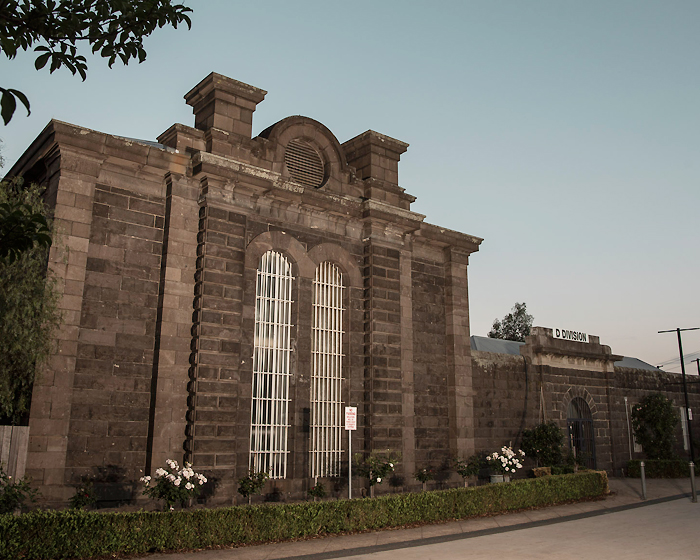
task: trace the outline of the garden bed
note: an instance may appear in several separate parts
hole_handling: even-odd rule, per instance
[[[470,488],[382,496],[378,498],[235,507],[167,512],[103,513],[71,510],[61,511],[37,511],[17,516],[8,514],[0,516],[0,557],[8,560],[76,558],[137,554],[262,543],[462,519],[603,496],[608,493],[607,473],[595,471],[570,475],[552,476]]]

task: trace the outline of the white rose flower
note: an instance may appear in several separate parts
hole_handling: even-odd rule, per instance
[[[377,479],[377,483],[381,483],[381,479],[382,480],[379,476]]]
[[[188,482],[185,484],[185,488],[188,490],[192,490],[194,487],[194,485],[192,483]]]
[[[182,479],[179,477],[173,481],[173,484],[177,487],[179,487]]]

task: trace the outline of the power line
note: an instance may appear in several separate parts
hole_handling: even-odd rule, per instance
[[[700,357],[700,350],[683,355],[684,362],[692,361],[695,357]],[[660,366],[676,364],[680,365],[680,360],[679,356],[665,361],[660,362]]]

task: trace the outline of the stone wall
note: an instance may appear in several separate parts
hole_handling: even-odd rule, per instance
[[[531,428],[542,422],[555,421],[566,435],[567,431],[567,407],[573,397],[582,397],[590,407],[595,437],[596,467],[619,476],[630,457],[630,436],[624,398],[628,398],[627,409],[650,393],[662,392],[678,407],[684,404],[680,375],[646,370],[615,367],[613,372],[591,371],[531,364],[521,356],[473,351],[473,363],[475,400],[476,450],[490,453],[504,445],[520,446],[523,429]],[[700,385],[688,384],[691,409],[700,407]],[[680,424],[677,430],[677,451],[680,457],[688,456],[682,446],[683,442]],[[695,418],[690,425],[697,441],[700,428],[700,422]],[[644,458],[643,453],[632,453],[632,458]]]
[[[450,448],[447,353],[445,344],[446,322],[445,305],[446,307],[444,263],[424,258],[414,258],[412,262],[413,294],[413,317],[419,327],[414,330],[414,378],[416,461],[416,468],[441,467],[449,460]]]

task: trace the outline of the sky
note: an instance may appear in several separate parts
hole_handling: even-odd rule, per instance
[[[617,354],[636,357],[670,371],[681,371],[676,334],[657,334],[659,330],[700,327],[700,32],[700,1],[684,1],[416,1],[269,1],[183,0],[192,10],[192,29],[161,29],[145,40],[146,62],[108,68],[106,61],[85,51],[89,68],[86,82],[66,71],[35,71],[32,52],[0,60],[1,86],[22,90],[32,102],[31,117],[20,108],[8,126],[0,127],[5,173],[52,118],[115,135],[152,140],[176,122],[193,126],[194,118],[182,95],[213,71],[269,91],[253,116],[254,135],[286,116],[301,114],[323,122],[342,143],[369,128],[411,144],[399,163],[399,184],[417,198],[411,209],[427,216],[425,221],[485,239],[469,263],[471,334],[485,336],[495,318],[502,318],[516,302],[525,302],[536,326],[567,328],[596,335]],[[687,373],[697,373],[697,365],[688,361],[700,357],[700,330],[682,333]]]

